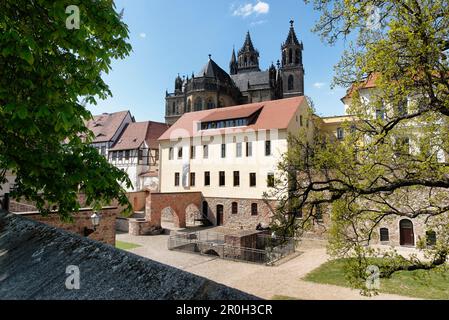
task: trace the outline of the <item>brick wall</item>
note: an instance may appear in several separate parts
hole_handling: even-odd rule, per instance
[[[61,221],[56,212],[45,217],[36,212],[30,213],[20,213],[20,215],[30,219],[44,223],[51,226],[84,236],[84,228],[92,229],[93,227],[90,217],[93,213],[93,210],[83,210],[78,213],[74,214],[74,223],[68,223]],[[105,208],[98,213],[101,217],[100,224],[97,228],[96,231],[89,235],[89,238],[98,241],[115,246],[115,237],[116,233],[115,228],[115,222],[118,208],[113,207],[109,208]]]
[[[161,214],[163,210],[169,207],[173,210],[173,221],[176,227],[180,227],[182,228],[186,227],[187,217],[192,218],[195,214],[199,212],[202,200],[202,196],[201,193],[193,192],[189,193],[150,193],[146,200],[146,217],[154,226],[161,226]]]

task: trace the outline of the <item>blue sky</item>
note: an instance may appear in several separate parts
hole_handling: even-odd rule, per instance
[[[208,53],[227,72],[233,45],[238,49],[243,45],[246,32],[250,31],[254,44],[260,53],[260,67],[266,69],[281,57],[280,45],[286,39],[289,29],[289,21],[293,18],[298,38],[304,43],[305,93],[313,99],[318,114],[325,116],[343,114],[344,109],[340,99],[344,94],[344,89],[338,88],[333,91],[329,88],[334,74],[333,67],[338,61],[344,48],[343,42],[331,47],[321,41],[319,36],[310,31],[320,15],[309,5],[305,5],[302,0],[131,0],[116,0],[117,11],[124,8],[124,19],[130,30],[130,41],[134,50],[125,60],[115,61],[112,66],[113,70],[103,77],[110,87],[114,96],[88,108],[95,114],[125,110],[130,110],[138,121],[164,121],[165,91],[173,92],[176,74],[187,75],[196,74],[208,60]]]

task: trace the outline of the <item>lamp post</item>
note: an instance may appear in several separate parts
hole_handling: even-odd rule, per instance
[[[95,211],[90,218],[91,220],[92,226],[93,224],[93,229],[90,229],[86,227],[84,229],[84,236],[88,236],[94,232],[95,232],[100,223],[101,218],[99,214]]]

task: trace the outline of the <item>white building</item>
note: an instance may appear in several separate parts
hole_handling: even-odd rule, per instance
[[[306,99],[302,96],[287,99],[188,113],[184,114],[176,123],[159,138],[160,146],[160,193],[169,193],[201,192],[204,199],[201,211],[212,223],[240,228],[255,228],[259,223],[268,224],[275,204],[264,200],[263,193],[269,191],[277,174],[277,166],[283,155],[288,149],[288,134],[298,134],[301,127],[308,128],[311,137],[314,127]]]

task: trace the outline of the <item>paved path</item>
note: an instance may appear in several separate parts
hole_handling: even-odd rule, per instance
[[[383,299],[394,300],[411,298],[388,294],[381,294],[375,297],[369,298],[361,296],[357,290],[336,286],[313,283],[301,280],[306,274],[315,269],[328,260],[325,248],[304,248],[304,253],[278,266],[270,267],[261,265],[223,260],[218,258],[167,250],[168,235],[154,236],[133,236],[126,234],[117,234],[117,240],[139,244],[143,246],[128,251],[204,277],[223,284],[249,293],[265,299],[270,299],[277,294],[301,299],[324,300]]]

